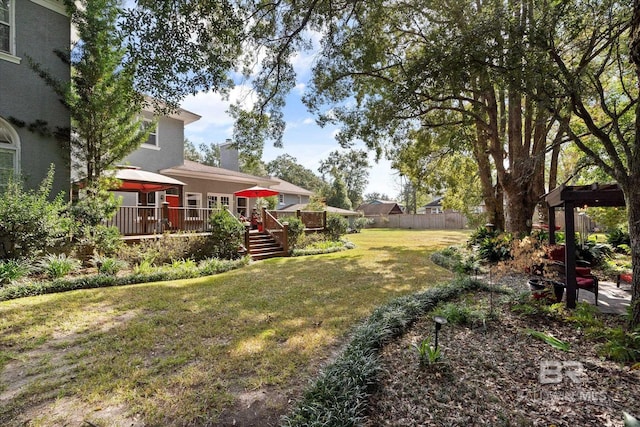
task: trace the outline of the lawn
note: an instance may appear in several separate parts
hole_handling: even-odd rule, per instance
[[[376,307],[398,296],[423,289],[449,279],[451,274],[429,261],[429,252],[466,240],[468,233],[460,231],[428,231],[375,229],[348,236],[357,249],[325,255],[274,259],[255,263],[242,269],[206,278],[79,291],[0,302],[0,425],[78,425],[84,421],[97,425],[165,425],[250,424],[250,420],[261,419],[261,425],[274,423],[300,395],[302,389],[345,341],[350,330]]]

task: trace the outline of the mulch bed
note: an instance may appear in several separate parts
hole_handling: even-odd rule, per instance
[[[417,353],[410,345],[433,335],[434,323],[430,315],[421,319],[403,336],[386,346],[381,353],[384,369],[379,385],[371,399],[371,408],[366,426],[623,426],[623,410],[640,417],[640,370],[633,370],[630,366],[603,360],[596,354],[596,344],[573,324],[545,315],[516,314],[502,297],[493,295],[495,318],[471,325],[445,325],[439,334],[443,357],[442,362],[432,365],[420,365]],[[528,335],[525,329],[532,329],[552,335],[570,344],[571,352],[564,352]],[[489,293],[465,296],[469,303],[480,304],[489,309]],[[541,370],[541,361],[549,369],[555,366],[561,369],[561,375],[555,377],[559,383],[550,383],[549,371]],[[602,315],[608,327],[624,323],[620,315]],[[582,372],[568,364],[562,369],[560,362],[579,362],[573,366],[582,367]]]

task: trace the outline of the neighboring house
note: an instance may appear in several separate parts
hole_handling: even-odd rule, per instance
[[[403,214],[402,208],[396,202],[390,201],[376,201],[369,203],[362,204],[355,210],[362,212],[366,217],[379,216],[385,216],[399,214]]]
[[[417,214],[440,214],[444,213],[443,207],[442,205],[443,197],[436,197],[434,200],[427,204],[418,208],[417,210]]]
[[[269,186],[270,188],[279,192],[278,196],[278,202],[276,210],[282,210],[294,205],[307,205],[310,201],[310,197],[315,193],[311,191],[295,185],[276,177],[271,178],[279,183],[278,184]]]
[[[52,195],[69,191],[70,169],[68,156],[60,143],[51,133],[60,130],[68,131],[70,127],[69,111],[61,104],[57,95],[29,66],[29,58],[49,71],[53,77],[61,81],[70,81],[70,68],[54,54],[54,50],[68,51],[70,44],[70,21],[60,0],[0,0],[0,187],[4,186],[11,175],[18,174],[24,177],[27,188],[36,188],[47,174],[50,164],[55,164],[55,174]],[[28,130],[35,126],[40,126],[40,130]],[[46,128],[49,132],[41,132]]]
[[[237,215],[248,216],[255,204],[256,200],[243,197],[234,197],[235,192],[254,186],[270,187],[278,184],[280,182],[268,177],[259,177],[223,168],[204,165],[193,161],[184,160],[184,164],[160,170],[161,174],[177,179],[185,183],[184,193],[185,207],[194,208],[212,208],[228,207],[229,211]]]

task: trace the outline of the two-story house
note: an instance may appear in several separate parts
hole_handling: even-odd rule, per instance
[[[68,110],[61,104],[57,95],[29,66],[30,59],[49,71],[53,77],[61,81],[69,81],[71,68],[55,55],[54,50],[67,51],[70,46],[70,22],[62,2],[57,0],[0,0],[0,187],[5,185],[11,175],[18,175],[24,178],[27,188],[36,188],[47,174],[50,164],[55,166],[53,194],[69,190],[70,170],[68,156],[61,143],[52,134],[58,130],[69,130],[70,118]]]

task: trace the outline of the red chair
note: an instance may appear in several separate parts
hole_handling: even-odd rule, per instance
[[[587,267],[589,263],[581,260],[577,260],[576,263],[580,263],[584,265],[575,267],[577,289],[576,290],[576,299],[579,295],[580,288],[594,293],[595,303],[596,307],[598,304],[598,279],[595,275],[591,274],[591,268]],[[565,266],[565,250],[563,246],[557,246],[547,250],[547,257],[553,261],[551,268],[558,276],[558,280],[565,283],[566,287]]]

